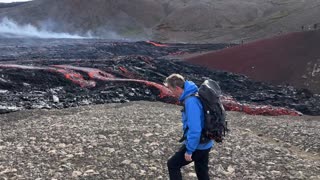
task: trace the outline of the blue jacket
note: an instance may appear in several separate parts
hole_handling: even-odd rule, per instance
[[[188,129],[186,135],[185,146],[186,144],[187,152],[188,154],[192,154],[196,149],[203,150],[211,148],[214,144],[212,140],[207,143],[201,144],[200,143],[200,138],[202,130],[204,126],[204,113],[202,105],[200,101],[197,97],[192,96],[192,97],[187,98],[185,102],[185,110],[182,114],[183,132],[188,126]],[[179,99],[182,103],[185,99],[185,98],[192,94],[194,94],[198,92],[198,88],[193,82],[189,81],[185,81],[184,88],[184,90],[182,94]]]

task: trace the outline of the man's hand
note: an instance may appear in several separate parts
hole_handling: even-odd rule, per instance
[[[190,154],[185,153],[185,155],[184,156],[186,161],[192,161],[192,154],[188,155]]]

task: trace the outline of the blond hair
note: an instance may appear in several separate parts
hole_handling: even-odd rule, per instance
[[[164,85],[168,87],[169,86],[175,88],[175,87],[179,87],[183,89],[184,87],[185,80],[183,76],[179,74],[172,74],[166,78],[164,82]]]

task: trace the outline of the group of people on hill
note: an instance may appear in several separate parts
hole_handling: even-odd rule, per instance
[[[310,26],[306,26],[302,25],[301,28],[302,31],[307,30],[313,30],[311,29],[316,30],[318,29],[318,24],[320,23],[316,23],[311,26],[309,25]]]

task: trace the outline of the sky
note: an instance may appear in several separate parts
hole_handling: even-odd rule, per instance
[[[0,0],[0,3],[5,3],[18,2],[29,1],[31,0]]]

